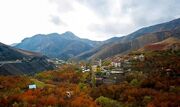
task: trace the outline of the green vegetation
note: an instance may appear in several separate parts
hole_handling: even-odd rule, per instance
[[[37,87],[40,88],[44,88],[46,84],[45,83],[40,81],[36,79],[31,79],[31,80],[34,85],[35,83]]]
[[[95,100],[100,106],[105,107],[122,107],[122,106],[118,101],[105,97],[101,96]]]

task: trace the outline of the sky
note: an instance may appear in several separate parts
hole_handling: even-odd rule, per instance
[[[172,20],[180,17],[180,5],[179,0],[0,0],[0,42],[7,44],[18,43],[23,39],[27,37],[30,37],[36,34],[47,34],[56,32],[59,33],[63,33],[67,31],[70,31],[82,38],[87,38],[93,40],[105,40],[115,36],[123,36],[128,34],[140,28],[164,22]]]

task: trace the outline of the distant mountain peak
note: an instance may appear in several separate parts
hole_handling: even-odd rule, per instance
[[[62,34],[67,34],[76,35],[74,33],[70,31],[66,31],[66,32]]]
[[[78,37],[73,33],[69,31],[65,31],[67,32],[61,34],[62,37],[63,35],[63,38],[67,39],[71,39],[69,40],[74,39],[72,40],[76,39],[74,40],[79,39],[81,38]]]
[[[49,36],[55,35],[60,36],[60,34],[56,33],[51,33],[49,34],[46,35]]]

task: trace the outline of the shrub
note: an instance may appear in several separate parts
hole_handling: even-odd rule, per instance
[[[135,87],[140,86],[140,82],[136,79],[133,79],[130,83],[130,85],[135,86]]]
[[[122,105],[120,104],[121,103],[117,101],[106,97],[101,96],[95,100],[97,104],[103,107],[122,107]]]

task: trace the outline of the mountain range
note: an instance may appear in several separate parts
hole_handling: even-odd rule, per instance
[[[62,34],[55,33],[47,34],[48,35],[42,34],[38,34],[28,38],[23,39],[21,43],[14,44],[10,46],[0,43],[0,75],[19,75],[26,74],[30,75],[46,70],[54,69],[55,65],[48,61],[48,57],[51,58],[57,58],[65,60],[88,60],[105,59],[112,56],[125,54],[135,50],[142,51],[153,51],[171,49],[180,50],[180,18],[164,23],[143,28],[136,31],[126,36],[118,37],[114,37],[104,41],[94,41],[80,38],[71,32],[69,31]]]
[[[103,59],[119,54],[124,54],[129,52],[135,50],[139,49],[147,45],[154,43],[159,42],[171,37],[174,37],[178,39],[180,38],[180,18],[168,22],[143,28],[136,31],[126,36],[121,37],[117,38],[117,36],[115,39],[111,38],[110,40],[105,40],[111,42],[106,42],[106,44],[100,45],[102,46],[96,48],[80,54],[81,55],[76,56],[76,59],[82,60],[85,59],[91,60],[96,59]]]
[[[171,37],[174,37],[179,39],[180,35],[180,18],[168,22],[142,28],[132,33],[125,36],[119,37],[114,37],[109,39],[105,41],[94,41],[77,37],[76,35],[69,31],[62,34],[55,33],[49,34],[48,35],[40,34],[33,36],[29,38],[25,38],[22,42],[14,46],[17,48],[35,52],[39,52],[49,57],[53,57],[59,58],[65,60],[71,59],[80,60],[104,59],[118,54],[124,54],[134,50],[137,50],[147,45],[158,42],[162,41]]]

